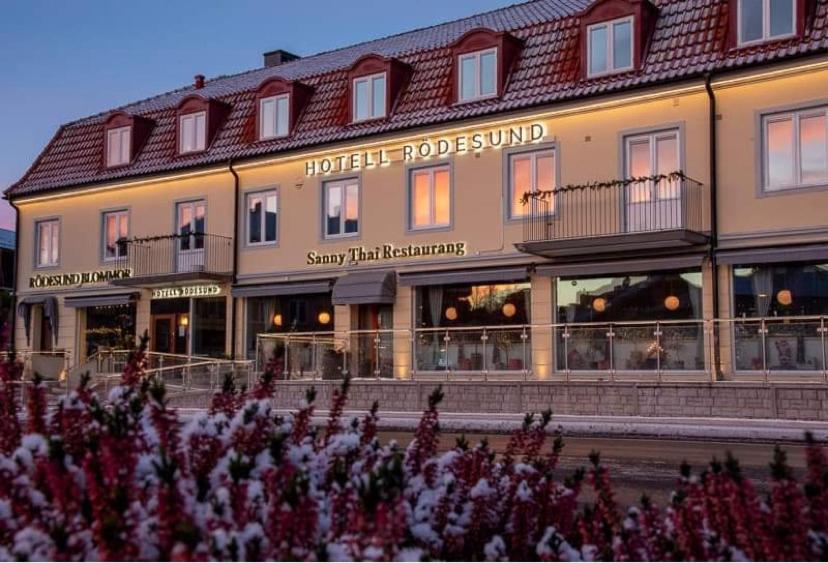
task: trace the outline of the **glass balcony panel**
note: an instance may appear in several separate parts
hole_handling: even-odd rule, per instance
[[[690,322],[692,323],[666,324],[660,324],[661,335],[660,339],[661,353],[661,369],[673,371],[680,370],[704,370],[705,366],[704,341],[704,334],[702,322]]]
[[[610,359],[610,348],[608,334],[609,327],[605,325],[589,325],[585,326],[573,326],[567,327],[569,338],[563,328],[556,330],[556,341],[558,370],[563,370],[567,368],[572,371],[607,371],[611,370]]]
[[[658,366],[658,358],[660,347],[655,335],[655,323],[651,324],[624,326],[614,326],[615,335],[613,341],[613,362],[616,370],[635,371],[645,371],[656,370]]]
[[[819,320],[802,320],[768,319],[766,323],[767,330],[766,343],[768,370],[781,372],[794,371],[820,371],[824,369],[823,363],[821,335],[819,331],[820,325]]]

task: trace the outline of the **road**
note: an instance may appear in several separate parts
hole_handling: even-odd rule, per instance
[[[578,467],[589,465],[588,457],[591,451],[600,451],[602,460],[610,469],[611,480],[619,502],[626,505],[636,502],[644,492],[662,507],[668,500],[679,474],[678,469],[684,459],[697,471],[703,470],[714,456],[722,461],[728,450],[738,459],[745,475],[754,480],[758,490],[766,492],[769,488],[769,474],[768,465],[773,458],[774,443],[748,443],[705,441],[688,441],[630,438],[565,437],[565,446],[561,456],[560,469],[565,473],[574,471]],[[804,446],[800,444],[783,444],[789,462],[798,476],[802,474],[805,464]],[[389,439],[394,439],[403,444],[407,444],[413,435],[409,432],[382,431],[379,436],[383,442]],[[495,452],[503,452],[510,437],[505,435],[486,435]],[[453,446],[459,434],[447,433],[441,435],[440,448],[444,450]],[[484,436],[466,434],[466,438],[472,443]],[[589,490],[585,488],[585,500],[589,500]]]

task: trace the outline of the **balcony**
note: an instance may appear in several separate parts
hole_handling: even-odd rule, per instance
[[[223,281],[232,278],[233,248],[233,238],[224,236],[202,233],[188,233],[125,239],[119,242],[119,256],[114,263],[115,267],[121,269],[131,269],[131,277],[110,281],[115,285],[147,287],[185,281]]]
[[[525,205],[523,242],[515,245],[518,250],[543,257],[561,259],[635,252],[647,253],[669,250],[687,249],[707,244],[708,237],[704,230],[704,191],[702,185],[678,172],[638,179],[585,184],[580,186],[567,186],[547,191],[524,194]]]

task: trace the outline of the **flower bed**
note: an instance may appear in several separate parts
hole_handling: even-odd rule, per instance
[[[348,382],[335,394],[326,428],[312,426],[313,391],[291,416],[281,417],[272,410],[273,376],[266,373],[254,388],[244,393],[228,379],[209,410],[184,424],[166,404],[164,385],[144,375],[146,337],[130,359],[120,384],[103,399],[90,390],[87,380],[49,409],[43,382],[30,384],[25,405],[19,405],[21,365],[8,361],[0,367],[0,559],[108,560],[261,560],[395,560],[447,559],[452,560],[804,560],[828,558],[828,467],[823,449],[810,441],[807,451],[808,472],[803,483],[797,483],[779,448],[771,465],[772,490],[766,499],[758,495],[733,458],[714,462],[699,475],[682,466],[670,506],[658,507],[644,497],[638,506],[622,509],[615,502],[609,474],[596,452],[586,468],[565,476],[556,466],[564,441],[548,430],[551,412],[530,415],[499,458],[485,442],[470,444],[462,440],[445,453],[438,452],[440,388],[435,389],[410,445],[382,444],[377,436],[378,405],[359,419],[344,420]],[[595,502],[589,505],[578,499],[583,487],[593,487]]]

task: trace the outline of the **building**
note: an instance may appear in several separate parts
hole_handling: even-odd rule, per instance
[[[273,356],[287,376],[337,377],[344,369],[356,376],[387,378],[487,376],[544,379],[597,378],[760,379],[784,373],[817,382],[826,377],[826,315],[828,304],[828,0],[540,0],[304,58],[280,50],[265,55],[263,68],[212,80],[197,75],[194,85],[63,125],[22,179],[5,192],[19,211],[18,308],[15,338],[18,349],[64,351],[75,363],[103,348],[122,348],[147,329],[155,352],[248,358]]]
[[[16,236],[14,231],[7,229],[0,229],[0,318],[5,323],[10,318],[12,299],[12,295],[14,284],[15,248],[15,244]]]

